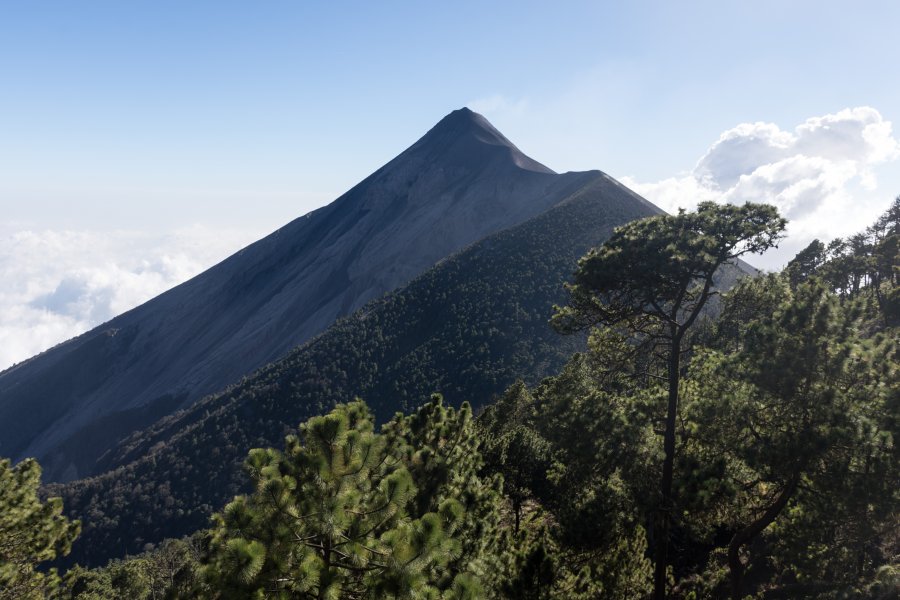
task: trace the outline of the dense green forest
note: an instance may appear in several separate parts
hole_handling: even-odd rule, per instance
[[[900,390],[897,337],[900,320],[900,197],[879,220],[859,236],[807,246],[782,273],[745,278],[721,295],[714,282],[722,264],[777,243],[785,223],[771,207],[702,205],[696,212],[651,217],[624,225],[583,258],[559,256],[576,275],[545,334],[571,340],[588,330],[587,348],[554,365],[549,376],[514,382],[476,417],[467,403],[455,409],[426,387],[449,391],[447,373],[412,373],[419,396],[404,395],[405,412],[387,418],[385,404],[337,399],[322,388],[341,377],[320,363],[293,371],[269,369],[259,385],[209,400],[186,432],[168,441],[165,422],[130,447],[166,442],[141,467],[199,479],[192,487],[225,485],[228,495],[191,537],[169,540],[99,568],[43,572],[34,566],[72,548],[79,527],[61,515],[60,500],[40,501],[35,463],[0,464],[0,586],[10,598],[663,598],[899,598],[900,589]],[[280,414],[267,394],[324,394],[300,427],[282,421],[264,438],[231,440],[246,419],[276,422]],[[92,520],[120,516],[125,494],[94,481],[77,488],[53,488],[67,502],[95,504],[79,513],[86,536]],[[522,293],[525,279],[559,289],[533,272],[524,247],[506,264],[465,263],[460,273],[498,268],[514,282],[499,295]],[[165,523],[199,496],[173,491],[171,504],[137,504],[150,522]],[[204,446],[208,459],[191,467],[165,458],[171,443]],[[398,309],[396,320],[383,322],[384,352],[391,352],[390,328],[411,317],[412,327],[441,326],[434,314],[417,318]],[[221,468],[245,441],[258,447],[245,455],[243,475],[222,483]],[[140,488],[145,479],[130,465],[105,476],[127,489]],[[363,366],[368,345],[337,337]],[[480,320],[468,323],[474,330],[490,326],[490,299]],[[479,350],[470,347],[455,366],[461,374]],[[309,361],[302,348],[288,360]],[[715,315],[704,309],[718,299]]]
[[[67,560],[93,567],[167,538],[185,536],[207,524],[212,513],[248,486],[240,467],[250,448],[277,446],[293,426],[357,396],[364,398],[380,424],[399,411],[410,411],[436,391],[441,393],[455,407],[468,400],[478,409],[500,394],[520,376],[532,384],[558,371],[572,353],[584,345],[584,337],[560,336],[546,325],[554,304],[566,300],[563,286],[579,256],[608,237],[614,226],[656,213],[656,208],[623,195],[614,181],[600,177],[564,203],[519,226],[490,237],[445,260],[401,290],[375,302],[224,393],[207,399],[126,440],[108,460],[108,472],[98,477],[51,488],[49,494],[63,497],[67,515],[83,520],[84,530]]]

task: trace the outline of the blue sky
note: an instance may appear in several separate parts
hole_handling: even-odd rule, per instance
[[[183,279],[260,235],[331,200],[408,146],[447,112],[466,104],[481,111],[526,153],[558,171],[600,168],[669,208],[712,194],[729,200],[774,194],[797,216],[796,245],[813,235],[843,235],[884,208],[900,190],[895,124],[900,122],[900,46],[895,42],[900,5],[895,2],[525,2],[140,2],[38,1],[0,3],[0,272],[16,284],[0,296],[8,321],[0,321],[0,342],[18,348],[1,365],[85,328]],[[74,316],[50,311],[35,301],[63,288],[74,294],[73,277],[85,290]],[[735,190],[724,173],[737,168],[756,178]],[[804,199],[803,190],[830,195],[827,207]]]

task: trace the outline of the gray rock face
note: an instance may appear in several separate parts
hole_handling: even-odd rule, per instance
[[[33,455],[43,463],[46,481],[64,481],[92,474],[97,460],[123,436],[232,383],[312,337],[372,299],[407,282],[443,258],[488,235],[530,219],[565,198],[586,181],[590,173],[557,174],[523,154],[481,116],[463,108],[448,115],[415,144],[331,204],[301,217],[187,282],[89,332],[0,373],[0,455],[17,459]]]

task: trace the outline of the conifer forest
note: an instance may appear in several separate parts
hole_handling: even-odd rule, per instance
[[[478,261],[478,248],[437,266],[397,294],[374,300],[315,339],[229,388],[131,435],[106,456],[102,475],[42,486],[38,461],[0,459],[0,596],[3,600],[320,599],[731,599],[898,600],[900,590],[900,197],[879,219],[853,237],[813,241],[777,273],[738,268],[783,240],[786,221],[771,205],[700,203],[695,210],[628,218],[585,253],[560,242],[579,219],[559,216],[590,208],[572,201],[533,226],[527,237],[514,232],[491,239],[492,261]],[[505,335],[502,353],[491,343]]]

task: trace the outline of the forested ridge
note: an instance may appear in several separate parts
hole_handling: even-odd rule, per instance
[[[236,598],[722,598],[897,599],[900,595],[900,383],[898,368],[900,199],[868,230],[847,240],[812,243],[780,273],[745,278],[721,295],[712,280],[722,263],[777,244],[785,224],[772,207],[701,204],[696,212],[654,216],[610,230],[590,232],[589,211],[607,209],[584,196],[452,258],[399,294],[382,300],[233,389],[130,440],[113,462],[149,451],[149,455],[99,478],[49,490],[80,518],[91,546],[103,544],[107,556],[135,553],[143,542],[167,537],[160,524],[191,535],[92,570],[79,567],[43,578],[26,567],[0,570],[0,581],[30,581],[39,598]],[[50,545],[65,553],[76,532],[65,526],[56,501],[48,505]],[[488,340],[499,335],[544,341],[494,357]],[[568,235],[594,236],[595,250],[562,248],[562,227]],[[537,366],[524,381],[509,382],[519,356]],[[355,376],[368,385],[353,403],[341,386]],[[34,466],[22,469],[19,487],[34,487]],[[241,456],[244,474],[223,471]],[[481,397],[453,398],[459,389],[475,390]],[[591,332],[586,349],[575,350],[584,331]],[[461,400],[488,405],[477,417],[469,405]],[[546,301],[557,305],[550,329]],[[317,398],[316,404],[297,406],[298,398]],[[454,296],[472,285],[478,294]],[[715,316],[703,308],[718,300]],[[483,261],[485,251],[504,260]]]
[[[63,496],[67,514],[85,521],[84,533],[75,545],[70,559],[93,565],[172,536],[181,536],[206,525],[210,514],[246,485],[239,466],[249,448],[277,445],[288,430],[302,420],[358,396],[364,398],[380,423],[399,410],[409,411],[434,392],[441,392],[455,406],[466,400],[483,406],[521,375],[533,383],[556,371],[584,341],[557,335],[547,324],[553,305],[565,299],[563,284],[578,257],[609,235],[615,225],[655,213],[653,206],[623,195],[618,185],[598,172],[596,179],[564,204],[520,226],[491,237],[446,260],[402,290],[372,304],[225,393],[207,399],[128,440],[110,460],[111,471],[99,477],[49,489],[51,494]]]
[[[473,243],[545,212],[602,175],[595,171],[557,174],[524,155],[483,117],[465,108],[449,114],[413,145],[330,204],[298,218],[190,280],[83,335],[0,374],[0,452],[16,460],[32,455],[42,461],[47,481],[65,482],[103,473],[99,458],[127,435],[236,382],[327,329],[337,319],[351,314],[368,302],[407,283],[441,260]],[[643,202],[627,189],[608,186],[622,201]]]

